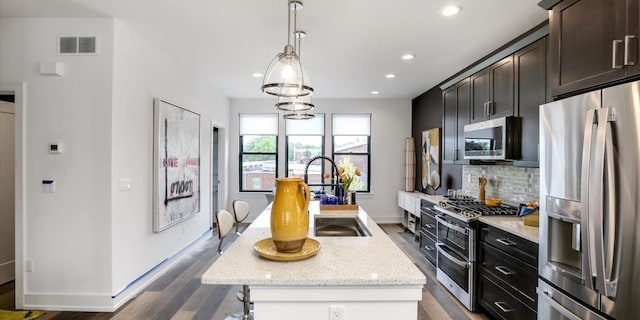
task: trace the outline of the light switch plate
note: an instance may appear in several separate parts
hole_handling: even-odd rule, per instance
[[[121,178],[119,181],[119,191],[130,191],[131,189],[131,183],[130,178]]]

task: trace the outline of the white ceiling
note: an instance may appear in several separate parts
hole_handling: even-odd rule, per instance
[[[302,44],[302,61],[315,89],[314,98],[414,98],[509,41],[547,19],[547,12],[537,6],[537,0],[304,0],[304,9],[298,13],[298,29],[306,31],[307,35]],[[250,76],[255,72],[263,73],[271,59],[282,50],[287,40],[287,0],[0,0],[0,17],[114,17],[130,25],[146,38],[172,55],[186,68],[205,75],[216,89],[231,98],[266,98],[260,89],[263,79]],[[451,2],[464,7],[460,14],[452,17],[445,17],[439,14],[440,9]],[[402,61],[401,56],[408,52],[417,54],[413,61]],[[385,79],[387,72],[399,75],[396,79]],[[379,90],[380,94],[374,97],[369,93],[373,90]]]

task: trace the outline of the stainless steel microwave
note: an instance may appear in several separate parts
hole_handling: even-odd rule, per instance
[[[519,118],[510,116],[506,117],[497,118],[467,125],[464,126],[464,159],[491,160],[517,160],[520,156],[521,131]]]

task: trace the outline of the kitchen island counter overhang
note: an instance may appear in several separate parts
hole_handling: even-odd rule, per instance
[[[426,280],[425,276],[405,254],[367,214],[361,207],[358,211],[320,210],[318,201],[312,201],[309,207],[310,215],[309,237],[320,241],[321,248],[315,256],[303,260],[282,262],[261,258],[254,250],[255,243],[271,236],[270,225],[271,206],[267,207],[253,223],[224,252],[202,276],[202,284],[249,285],[256,319],[280,319],[304,315],[305,319],[327,319],[330,308],[343,310],[349,319],[417,319],[417,304],[422,298],[422,290]],[[313,217],[318,215],[324,217],[357,215],[369,231],[372,236],[356,237],[314,237]]]

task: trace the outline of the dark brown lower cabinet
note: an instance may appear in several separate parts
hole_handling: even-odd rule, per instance
[[[436,265],[436,260],[437,254],[435,242],[436,243],[435,238],[421,230],[420,235],[420,248],[426,259],[430,263],[435,267]]]
[[[505,290],[498,284],[493,281],[488,277],[481,273],[478,278],[477,303],[486,311],[492,315],[495,319],[529,319],[533,320],[537,319],[537,313]]]
[[[537,261],[538,253],[537,244],[488,225],[482,224],[478,249],[478,260],[477,295],[476,300],[479,306],[496,319],[536,319],[537,301],[536,287],[537,283]]]

